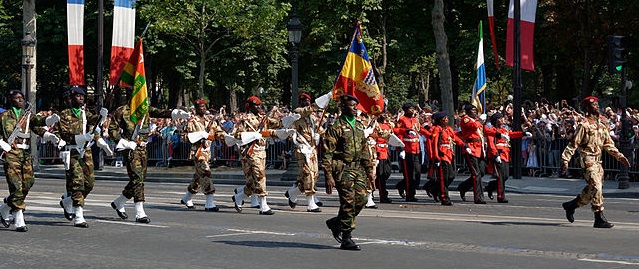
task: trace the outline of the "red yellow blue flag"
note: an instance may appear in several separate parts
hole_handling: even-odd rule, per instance
[[[348,51],[340,72],[337,76],[333,90],[333,97],[336,98],[343,94],[349,94],[354,96],[359,99],[359,104],[358,108],[369,115],[379,115],[384,109],[384,100],[378,86],[368,54],[363,42],[360,24],[357,23]]]

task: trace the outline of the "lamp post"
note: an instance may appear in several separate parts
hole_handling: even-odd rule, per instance
[[[36,40],[31,34],[32,33],[27,32],[21,41],[22,51],[23,49],[22,58],[22,68],[24,69],[23,84],[23,91],[27,101],[31,102],[32,106],[31,107],[32,114],[36,112],[36,97],[34,81],[31,75],[31,71],[35,65],[34,61]],[[32,135],[30,145],[30,153],[33,159],[33,163],[38,164],[37,155],[37,142],[34,135]]]
[[[288,35],[288,40],[292,45],[291,49],[289,52],[291,60],[292,70],[292,86],[291,90],[292,96],[291,95],[292,103],[292,109],[296,108],[298,104],[297,95],[298,97],[298,67],[299,51],[298,47],[301,41],[302,29],[303,27],[294,9],[291,14],[290,20],[287,25]]]

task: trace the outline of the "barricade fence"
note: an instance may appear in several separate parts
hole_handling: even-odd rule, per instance
[[[555,140],[533,139],[522,139],[522,166],[524,175],[540,177],[551,176],[557,176],[561,166],[561,155],[568,142],[564,137]],[[153,136],[147,146],[147,153],[150,164],[168,165],[169,161],[180,162],[191,162],[189,157],[191,146],[189,142],[181,140],[177,143],[169,142],[158,136]],[[269,139],[266,151],[267,155],[266,159],[267,169],[285,168],[282,164],[293,155],[294,147],[290,140]],[[210,147],[212,164],[234,167],[240,167],[240,152],[237,146],[228,147],[223,141],[215,140]],[[59,150],[50,142],[45,143],[38,143],[38,157],[41,162],[48,164],[61,163],[59,156]],[[604,151],[602,155],[602,165],[605,171],[612,175],[617,173],[621,164],[609,154]],[[463,153],[463,148],[455,146],[455,165],[459,174],[465,174],[469,173]],[[402,163],[399,157],[400,148],[391,147],[389,149],[389,157],[393,166],[393,171],[401,172],[402,168]],[[569,164],[569,176],[580,176],[581,170],[579,153],[577,151]],[[639,150],[633,142],[632,151],[631,166],[628,172],[634,176],[639,174],[639,164],[636,157]],[[121,160],[121,156],[117,153],[111,157],[105,156],[105,164],[112,164],[117,160]],[[427,156],[421,156],[425,167],[428,163]],[[116,147],[112,141],[107,140],[112,149]],[[318,147],[318,156],[321,156],[321,147]]]

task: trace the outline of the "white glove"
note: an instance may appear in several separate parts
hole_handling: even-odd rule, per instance
[[[468,154],[472,154],[472,150],[471,149],[467,147],[466,150],[466,151]]]
[[[48,116],[45,120],[45,122],[47,126],[51,126],[58,122],[59,122],[60,118],[57,114],[55,114]]]
[[[5,141],[1,139],[0,140],[0,146],[3,150],[7,152],[11,150],[12,148],[10,144],[9,144]]]
[[[405,159],[405,151],[401,151],[399,154],[399,156],[401,159]]]
[[[75,140],[77,145],[83,145],[87,142],[93,140],[93,135],[89,133],[84,133],[86,134],[75,135]]]
[[[318,145],[321,137],[320,138],[320,134],[315,133],[313,137],[313,139],[315,143],[315,145]]]
[[[108,115],[108,109],[107,109],[103,107],[102,107],[99,112],[99,115],[105,119]]]
[[[323,109],[329,104],[333,94],[332,91],[328,93],[319,97],[315,100],[315,102],[318,107]]]
[[[57,147],[59,148],[57,149],[62,149],[67,144],[65,140],[60,139],[60,140]]]
[[[510,141],[510,137],[506,134],[501,134],[501,138],[502,138],[507,141]]]
[[[479,117],[480,120],[482,121],[486,121],[487,115],[485,114],[481,114]]]
[[[278,129],[274,131],[276,135],[280,140],[284,140],[287,139],[293,132],[294,134],[294,130],[290,129]]]
[[[137,145],[138,144],[134,141],[130,141],[125,139],[120,139],[116,147],[116,151],[119,151],[127,149],[134,150],[136,149]]]
[[[94,130],[94,133],[101,135],[101,131],[102,131],[100,127],[98,126],[96,126]]]
[[[529,138],[533,136],[532,133],[528,132],[525,132],[525,136]]]
[[[43,141],[47,142],[48,141],[52,141],[56,144],[60,143],[59,142],[59,138],[55,135],[54,134],[47,131],[43,134]]]
[[[364,133],[365,137],[369,137],[373,132],[373,128],[371,127],[364,129]]]
[[[502,163],[502,161],[500,157],[501,156],[497,156],[495,159],[495,162],[500,163]]]
[[[104,150],[108,157],[109,156],[113,156],[113,152],[109,146],[103,138],[102,137],[98,139],[97,142],[96,141],[98,147]]]
[[[183,119],[187,119],[191,117],[191,114],[183,110],[179,109],[174,109],[171,114],[172,120]]]
[[[411,130],[410,132],[409,130],[409,134],[412,136],[416,136],[417,135],[416,132]]]

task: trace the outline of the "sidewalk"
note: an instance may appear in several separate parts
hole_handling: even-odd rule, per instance
[[[572,196],[579,194],[585,185],[584,179],[575,179],[540,177],[530,177],[526,176],[521,179],[509,179],[506,184],[507,192],[518,193],[563,195]],[[172,168],[160,167],[148,167],[146,182],[152,182],[183,183],[187,184],[191,181],[194,171],[192,166],[181,166]],[[235,168],[219,167],[212,170],[213,179],[215,184],[241,185],[246,182],[241,168]],[[607,179],[604,183],[604,197],[627,198],[639,198],[639,182],[630,182],[630,189],[617,189],[618,182]],[[105,166],[101,171],[95,171],[96,180],[106,180],[127,181],[128,178],[125,167]],[[268,185],[277,186],[292,186],[293,182],[289,175],[284,177],[289,180],[282,180],[286,170],[267,169],[266,173]],[[36,172],[36,178],[65,178],[64,170],[62,165],[41,165]],[[396,184],[403,176],[395,171],[387,183],[388,189],[394,189]],[[456,178],[450,187],[450,191],[456,191],[460,182],[466,179],[467,174]],[[320,189],[324,187],[323,176],[321,175],[317,184]],[[484,184],[490,180],[492,176],[488,175],[483,178]],[[422,174],[421,185],[427,181],[426,176]],[[0,175],[4,176],[4,172],[0,171]]]

